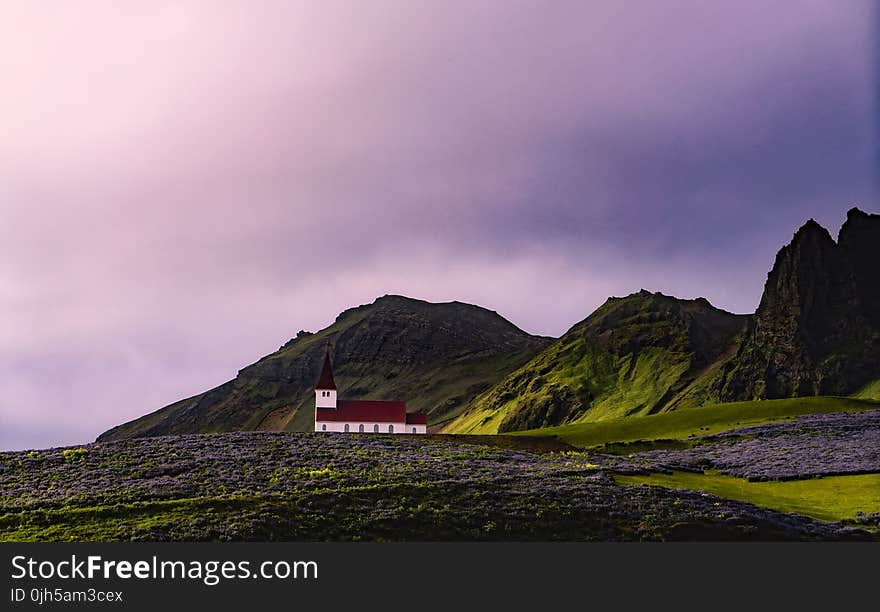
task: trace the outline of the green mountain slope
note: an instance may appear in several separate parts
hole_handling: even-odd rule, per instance
[[[454,433],[483,433],[504,432],[648,414],[709,403],[831,395],[869,398],[878,395],[873,381],[880,379],[880,230],[880,216],[851,209],[835,243],[829,232],[811,219],[796,232],[791,242],[780,250],[767,280],[760,304],[754,316],[736,316],[713,308],[704,300],[685,301],[644,291],[621,299],[612,299],[530,362],[474,401],[474,407],[444,428]]]
[[[704,299],[683,300],[643,290],[624,298],[612,298],[543,352],[476,400],[474,407],[443,429],[452,433],[493,433],[553,426],[565,423],[650,414],[704,403],[720,367],[735,351],[738,339],[749,318],[716,309]]]
[[[98,437],[99,441],[180,433],[256,430],[306,431],[312,427],[314,404],[313,388],[327,340],[332,342],[336,381],[343,399],[399,399],[409,401],[409,409],[427,412],[431,423],[449,420],[465,409],[476,395],[489,388],[545,348],[551,339],[528,335],[493,311],[457,302],[436,304],[398,296],[385,296],[370,304],[343,311],[331,326],[316,333],[301,332],[278,351],[241,370],[233,380],[197,396],[182,400],[138,419],[115,427]]]

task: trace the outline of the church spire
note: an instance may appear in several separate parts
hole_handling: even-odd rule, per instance
[[[321,372],[315,388],[317,389],[330,390],[336,390],[335,380],[334,379],[330,357],[330,342],[328,339],[327,343]]]

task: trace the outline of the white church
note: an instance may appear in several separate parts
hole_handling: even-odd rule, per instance
[[[328,344],[319,378],[316,384],[315,432],[385,433],[390,434],[427,434],[427,415],[420,412],[407,413],[405,401],[338,400],[330,357],[330,348]]]

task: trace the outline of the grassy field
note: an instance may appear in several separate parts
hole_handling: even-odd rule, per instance
[[[618,475],[614,478],[619,484],[628,485],[648,484],[679,490],[704,491],[721,497],[743,501],[783,512],[799,514],[830,522],[856,518],[859,512],[867,514],[880,513],[880,474],[837,476],[804,480],[751,482],[744,479],[714,473],[700,474],[684,472],[675,472],[671,474],[657,474],[628,476]]]
[[[619,486],[610,474],[579,452],[527,452],[444,439],[421,436],[375,435],[328,435],[243,432],[211,435],[170,436],[91,444],[75,448],[0,453],[0,541],[409,541],[757,540],[807,540],[852,538],[842,527],[799,516],[787,516],[737,501],[656,487]],[[860,532],[855,537],[870,540],[870,533]]]
[[[763,424],[808,414],[824,414],[838,412],[855,412],[880,408],[880,402],[850,398],[826,397],[754,401],[709,405],[642,417],[632,417],[592,423],[580,423],[514,433],[510,435],[554,436],[566,443],[583,448],[591,448],[601,446],[607,443],[659,440],[681,440],[689,437],[710,434],[751,425]]]

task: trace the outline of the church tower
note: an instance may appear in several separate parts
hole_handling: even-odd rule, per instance
[[[316,401],[316,408],[337,409],[337,390],[333,375],[330,357],[330,344],[328,340],[321,372],[315,387]]]

